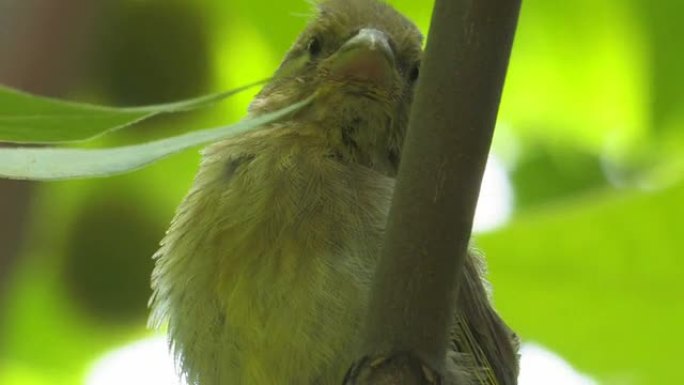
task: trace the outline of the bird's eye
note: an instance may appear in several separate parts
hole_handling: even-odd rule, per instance
[[[307,45],[307,50],[312,57],[314,57],[318,55],[322,50],[322,45],[320,40],[318,37],[314,37],[309,40],[309,41]]]
[[[416,63],[411,69],[409,73],[409,78],[410,82],[414,82],[418,79],[420,71],[420,63]]]

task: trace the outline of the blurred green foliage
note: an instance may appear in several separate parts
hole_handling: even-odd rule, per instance
[[[523,338],[550,347],[603,384],[676,384],[684,381],[678,366],[684,336],[679,329],[684,322],[682,271],[684,192],[684,27],[680,21],[684,8],[682,0],[620,0],[556,2],[525,0],[495,135],[494,151],[508,168],[516,196],[514,217],[504,228],[475,237],[478,245],[488,255],[496,305]],[[94,359],[107,350],[145,334],[145,309],[151,263],[149,258],[196,170],[198,155],[190,151],[133,174],[98,180],[42,184],[33,209],[29,240],[0,308],[0,384],[78,384]],[[108,3],[99,25],[97,47],[85,79],[72,94],[75,99],[118,104],[141,104],[178,99],[231,88],[269,76],[304,24],[311,7],[302,0],[203,0],[199,1],[128,0]],[[247,92],[211,110],[155,119],[134,130],[121,131],[101,143],[120,144],[233,121],[242,117],[253,92]],[[432,2],[390,1],[427,31]]]
[[[126,196],[131,192],[125,191],[121,194],[111,195],[108,183],[103,183],[86,196],[76,215],[76,219],[67,240],[62,278],[67,285],[68,294],[86,311],[109,322],[135,322],[144,317],[146,313],[146,303],[150,278],[148,274],[154,264],[150,257],[155,252],[159,234],[164,231],[167,224],[154,217],[146,215],[128,202],[135,202],[135,196]]]
[[[95,75],[100,79],[108,97],[113,103],[121,105],[137,105],[155,103],[170,102],[207,93],[213,73],[211,66],[206,10],[198,3],[185,2],[174,0],[161,3],[157,1],[129,1],[109,3],[103,11],[108,15],[98,27],[100,43],[95,52]]]

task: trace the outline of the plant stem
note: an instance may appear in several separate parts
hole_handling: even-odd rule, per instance
[[[520,0],[436,0],[424,60],[413,106],[382,253],[375,278],[363,351],[371,355],[409,352],[430,367],[441,371],[448,342],[448,328],[452,318],[454,298],[463,266],[470,237],[475,209],[493,132],[520,6]]]

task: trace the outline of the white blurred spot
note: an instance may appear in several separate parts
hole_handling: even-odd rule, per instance
[[[98,360],[90,370],[84,385],[184,385],[177,374],[172,356],[169,352],[168,345],[164,337],[154,337],[138,341],[108,353]]]
[[[474,232],[481,232],[490,231],[504,225],[510,219],[513,209],[513,189],[506,170],[500,161],[492,154],[488,160],[484,175],[475,215],[473,229]]]
[[[598,385],[598,382],[593,379],[574,370],[570,364],[554,353],[536,344],[527,343],[522,346],[521,350],[520,373],[518,381],[518,385],[546,385],[550,384],[557,385]]]
[[[153,337],[136,342],[108,353],[95,363],[88,374],[85,385],[184,385],[177,375],[172,358],[168,350],[165,338],[161,337]],[[538,345],[527,343],[521,349],[520,375],[518,385],[598,385],[598,382],[574,370],[571,365],[554,353]]]
[[[520,160],[523,149],[516,133],[512,126],[502,121],[497,121],[492,146],[493,151],[506,168],[510,170],[516,167]]]

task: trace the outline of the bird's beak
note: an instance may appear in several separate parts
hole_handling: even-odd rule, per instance
[[[364,28],[342,45],[338,51],[331,58],[330,70],[332,76],[346,80],[365,81],[387,86],[393,78],[395,63],[395,57],[387,36],[384,32],[370,28]]]

